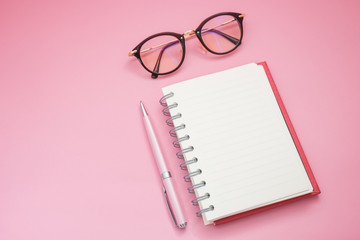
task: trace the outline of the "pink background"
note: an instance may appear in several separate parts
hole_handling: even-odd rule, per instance
[[[0,5],[0,240],[31,239],[144,239],[152,237],[165,239],[360,239],[360,201],[359,183],[360,179],[359,143],[360,125],[360,71],[360,1],[241,1],[237,0],[203,1],[114,1],[35,1],[1,0]],[[190,204],[192,197],[186,190],[189,185],[182,180],[184,173],[178,166],[180,162],[176,157],[158,100],[161,96],[161,87],[177,82],[252,62],[265,61],[269,67],[322,192],[320,195],[217,227],[204,225],[194,214],[197,209]],[[188,40],[186,60],[180,70],[170,76],[153,80],[134,58],[128,58],[127,53],[148,35],[164,31],[183,32],[196,27],[207,16],[222,11],[237,11],[245,14],[243,43],[235,53],[225,57],[203,54],[196,40]],[[173,227],[163,201],[159,177],[141,118],[139,104],[140,99],[145,103],[153,122],[173,176],[189,226],[183,231]]]

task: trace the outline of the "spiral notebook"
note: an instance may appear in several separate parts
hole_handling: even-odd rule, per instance
[[[170,133],[175,139],[173,143],[174,147],[178,148],[177,157],[184,160],[179,167],[187,171],[184,180],[192,183],[188,191],[195,194],[192,204],[198,207],[196,214],[203,218],[204,224],[219,224],[271,208],[309,196],[319,194],[319,189],[280,97],[266,63],[253,63],[171,85],[163,88],[164,97],[159,101],[164,107],[163,113],[169,117],[166,122],[171,128]]]

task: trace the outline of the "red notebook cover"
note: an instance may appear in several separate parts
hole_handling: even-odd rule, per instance
[[[270,209],[289,203],[305,198],[319,194],[320,194],[320,190],[313,174],[310,167],[295,131],[288,115],[285,108],[270,72],[266,62],[261,62],[257,64],[263,66],[270,84],[282,113],[283,116],[297,149],[306,171],[308,175],[314,190],[311,193],[290,199],[275,203],[238,214],[214,221],[214,225],[218,225],[244,217],[257,213]]]

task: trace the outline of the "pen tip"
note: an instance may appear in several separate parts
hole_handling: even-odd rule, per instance
[[[140,101],[140,105],[142,110],[143,116],[146,116],[147,114],[146,110],[142,102],[143,101]]]

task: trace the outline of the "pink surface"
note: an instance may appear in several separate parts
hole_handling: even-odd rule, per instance
[[[360,198],[359,181],[360,87],[359,74],[360,53],[360,1],[237,1],[233,0],[215,1],[183,1],[177,6],[168,1],[28,1],[0,1],[0,239],[145,239],[151,236],[165,239],[360,239]],[[203,225],[202,220],[195,216],[196,209],[190,202],[193,196],[186,192],[187,183],[182,180],[184,172],[179,169],[177,159],[158,100],[161,96],[161,87],[187,79],[252,62],[258,62],[266,60],[317,181],[322,191],[320,195],[216,227]],[[134,58],[128,58],[127,53],[137,44],[151,34],[164,31],[183,32],[196,27],[207,16],[222,11],[238,11],[245,14],[243,43],[237,51],[225,58],[203,53],[196,40],[188,40],[186,60],[180,70],[170,76],[153,80]],[[145,103],[172,171],[188,225],[184,231],[174,228],[164,204],[159,178],[142,122],[139,104],[140,99]]]

